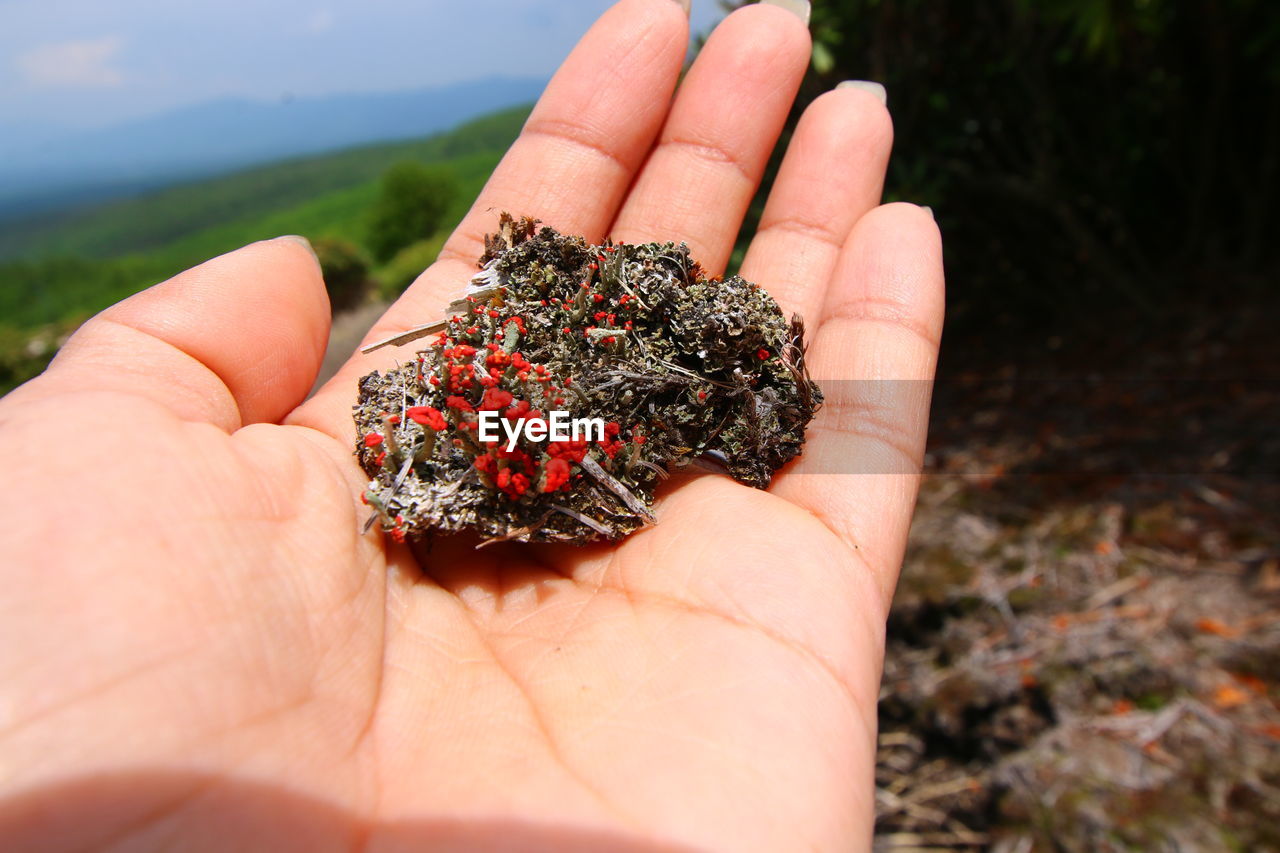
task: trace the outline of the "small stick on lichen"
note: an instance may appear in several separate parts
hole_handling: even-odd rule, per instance
[[[656,521],[648,508],[634,496],[631,491],[602,468],[589,454],[583,458],[580,464],[585,471],[621,500],[626,507],[649,523]]]
[[[514,529],[502,535],[481,542],[476,545],[477,550],[503,541],[527,541],[529,536],[542,527],[551,515],[558,507],[553,506],[533,523],[524,527]]]
[[[565,515],[577,521],[587,527],[606,537],[611,537],[613,532],[610,528],[590,517],[564,506],[553,504],[552,509]]]

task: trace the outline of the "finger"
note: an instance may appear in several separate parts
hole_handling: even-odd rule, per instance
[[[840,250],[855,222],[879,203],[892,140],[892,123],[883,100],[863,89],[841,88],[818,97],[801,116],[771,190],[764,211],[741,268],[742,276],[765,287],[787,314],[798,313],[815,324]]]
[[[686,50],[688,22],[680,4],[669,0],[623,0],[603,15],[574,49],[546,89],[516,142],[504,157],[463,222],[446,243],[438,262],[425,272],[372,329],[365,341],[377,341],[437,318],[447,303],[460,295],[465,282],[475,273],[485,234],[496,230],[499,212],[535,217],[563,232],[602,238],[637,170],[649,150],[667,112]],[[396,350],[354,357],[293,419],[344,436],[349,433],[349,408],[357,377],[394,361]]]
[[[612,229],[614,238],[628,242],[685,241],[694,257],[712,275],[724,269],[743,218],[786,119],[809,60],[811,45],[807,29],[799,17],[774,5],[755,4],[735,11],[714,30],[681,86],[656,148],[645,164]]]
[[[688,45],[688,19],[680,3],[669,0],[621,0],[596,22],[559,68],[512,147],[442,251],[442,258],[459,260],[471,267],[484,250],[483,236],[494,231],[498,211],[534,217],[566,233],[582,234],[592,240],[602,237],[650,148],[670,105]]]
[[[827,400],[811,425],[804,453],[793,468],[777,477],[770,490],[822,518],[862,559],[876,576],[886,600],[891,596],[903,554],[922,463],[932,381],[942,327],[944,292],[940,235],[929,212],[913,205],[891,204],[870,212],[854,227],[838,262],[809,354],[811,369]]]
[[[256,243],[207,262],[133,296],[93,317],[72,336],[43,376],[16,392],[36,396],[89,390],[123,392],[161,404],[185,420],[209,422],[228,431],[253,422],[277,422],[303,399],[314,381],[325,350],[330,318],[328,299],[316,257],[303,237],[285,237]]]

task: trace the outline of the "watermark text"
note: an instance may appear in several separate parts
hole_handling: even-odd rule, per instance
[[[487,410],[478,413],[477,436],[483,442],[502,440],[500,433],[505,435],[507,452],[513,451],[522,436],[531,442],[577,440],[604,441],[606,436],[604,419],[597,417],[572,418],[567,411],[553,410],[546,419],[538,418],[510,419],[503,417],[500,412]]]

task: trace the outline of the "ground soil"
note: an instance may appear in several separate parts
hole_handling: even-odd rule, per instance
[[[1280,382],[1265,314],[1235,315],[1159,329],[1141,346],[1093,337],[1070,353],[1059,338],[984,359],[955,357],[936,389],[926,478],[889,627],[888,654],[881,694],[877,850],[1219,851],[1280,849],[1280,425]]]

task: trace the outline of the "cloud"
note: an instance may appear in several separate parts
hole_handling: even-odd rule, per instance
[[[114,65],[123,41],[115,35],[96,39],[69,41],[38,46],[18,56],[15,64],[22,77],[32,86],[42,88],[111,88],[122,84],[125,76]]]

